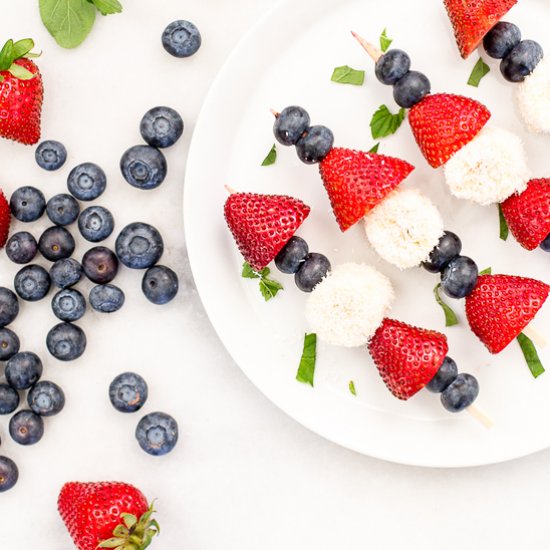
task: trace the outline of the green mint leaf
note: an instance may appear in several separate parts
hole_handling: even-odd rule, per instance
[[[14,45],[13,40],[9,39],[4,45],[0,53],[0,71],[4,71],[8,70],[11,66],[14,60],[14,53],[13,55]]]
[[[380,39],[380,45],[382,52],[386,52],[389,48],[394,39],[392,39],[387,37],[387,29],[385,28],[381,34]]]
[[[485,63],[481,57],[480,57],[474,67],[468,80],[467,84],[474,87],[478,87],[483,77],[490,72],[490,67]]]
[[[28,80],[33,79],[35,75],[23,66],[16,64],[18,63],[13,63],[8,70],[8,72],[18,79],[23,80]]]
[[[274,164],[276,160],[277,156],[276,146],[274,143],[271,149],[261,164],[261,166],[268,166]]]
[[[244,262],[243,265],[241,277],[246,278],[253,279],[260,278],[260,274],[254,270],[253,269],[247,262]]]
[[[509,235],[509,228],[506,220],[502,210],[502,207],[499,203],[498,207],[499,211],[500,233],[500,239],[504,241],[506,241]]]
[[[348,84],[360,86],[363,85],[365,76],[365,71],[361,70],[356,70],[346,65],[335,68],[331,77],[331,81],[343,84]]]
[[[374,114],[370,123],[371,133],[374,140],[394,134],[401,125],[405,117],[406,110],[402,107],[397,114],[392,114],[386,105],[382,105]]]
[[[87,0],[95,6],[102,15],[106,15],[120,13],[122,12],[123,8],[121,4],[118,0]]]
[[[459,322],[457,317],[453,310],[443,301],[439,293],[439,290],[442,284],[437,284],[433,291],[436,301],[440,306],[443,310],[445,315],[445,326],[450,327],[458,324]]]
[[[492,273],[492,268],[490,267],[487,268],[479,272],[479,275],[491,275]]]
[[[67,48],[75,48],[83,42],[92,29],[97,11],[95,6],[86,0],[39,0],[40,15],[43,23],[49,32],[60,46]]]
[[[517,336],[517,340],[520,346],[527,364],[534,378],[536,378],[545,372],[545,370],[541,362],[536,349],[532,341],[525,334],[521,333]]]
[[[378,153],[379,148],[380,144],[381,143],[377,143],[367,152],[370,153]]]
[[[23,39],[18,41],[13,44],[13,49],[14,59],[18,59],[28,55],[34,47],[34,41],[29,38],[27,39]]]
[[[349,384],[349,391],[350,391],[352,395],[357,396],[357,395],[355,387],[354,381],[350,381]]]
[[[279,290],[283,290],[283,286],[277,281],[272,279],[262,277],[259,284],[261,293],[265,300],[265,301],[269,301],[271,299],[276,296]]]
[[[302,355],[299,366],[296,378],[299,382],[314,386],[314,377],[316,358],[316,343],[317,339],[316,334],[305,334],[304,343]]]

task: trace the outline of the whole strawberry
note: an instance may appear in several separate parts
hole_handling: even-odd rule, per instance
[[[11,221],[11,213],[8,201],[2,191],[0,189],[0,248],[4,247],[6,243],[9,234],[9,230]]]
[[[30,58],[36,55],[30,53],[35,43],[30,39],[25,39],[15,42],[9,39],[0,52],[0,136],[9,139],[29,145],[37,143],[40,138],[40,123],[43,98],[43,83],[38,68]]]
[[[58,499],[58,510],[78,550],[94,550],[98,548],[116,548],[120,550],[141,550],[148,547],[152,539],[159,531],[158,523],[150,517],[154,511],[153,505],[149,506],[145,497],[137,488],[123,482],[69,482],[62,487]]]

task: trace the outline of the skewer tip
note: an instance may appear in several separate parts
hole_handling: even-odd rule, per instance
[[[374,45],[367,41],[354,31],[351,31],[352,36],[353,36],[368,54],[376,63],[383,55],[383,52],[374,46]]]
[[[236,192],[236,190],[229,186],[230,185],[226,185],[228,184],[224,185],[225,190],[230,194],[235,194]]]
[[[280,114],[279,112],[272,108],[270,108],[270,112],[272,113],[275,118],[278,118]]]
[[[493,427],[493,421],[488,417],[486,413],[485,413],[476,406],[471,404],[466,410],[472,417],[486,428],[489,429]]]

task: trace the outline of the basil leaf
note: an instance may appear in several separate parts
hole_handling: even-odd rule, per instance
[[[98,9],[102,15],[107,15],[112,14],[121,13],[123,8],[121,4],[118,0],[87,0],[90,2]]]
[[[393,39],[387,37],[387,29],[385,28],[382,33],[380,37],[380,44],[382,52],[386,52],[389,48],[391,44],[393,41]]]
[[[487,268],[479,272],[479,275],[491,275],[492,273],[492,268],[490,267]]]
[[[276,160],[277,156],[276,146],[274,143],[273,145],[267,156],[265,158],[261,164],[261,166],[268,166],[274,164]]]
[[[357,396],[356,390],[355,387],[354,381],[350,381],[349,384],[349,391],[353,394],[351,395]]]
[[[536,349],[532,341],[525,334],[521,333],[517,336],[517,340],[520,346],[528,366],[534,378],[536,378],[545,372],[545,370],[541,362]]]
[[[436,301],[440,306],[443,310],[445,315],[445,326],[448,327],[457,325],[459,322],[457,317],[453,310],[443,301],[439,293],[439,290],[442,284],[437,284],[433,291]]]
[[[509,235],[509,228],[505,217],[503,213],[501,204],[499,204],[498,207],[499,211],[500,233],[500,238],[501,240],[506,241]]]
[[[402,107],[397,114],[392,114],[386,105],[382,105],[374,114],[370,123],[371,132],[373,139],[379,139],[394,134],[401,125],[405,117],[406,110]]]
[[[490,72],[490,67],[485,63],[481,57],[480,57],[473,69],[467,83],[471,86],[478,87],[483,77]]]
[[[370,153],[378,153],[379,148],[380,144],[381,143],[377,143],[367,152]]]
[[[300,382],[314,386],[314,377],[316,358],[316,334],[305,334],[303,350],[296,378]]]
[[[356,70],[346,65],[335,68],[331,77],[331,81],[344,84],[348,84],[360,86],[363,85],[365,76],[365,71],[361,70]]]

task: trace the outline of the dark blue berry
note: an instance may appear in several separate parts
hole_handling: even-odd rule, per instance
[[[20,400],[19,394],[16,389],[7,384],[0,384],[0,415],[10,414],[16,410],[19,404]]]
[[[63,144],[57,141],[50,140],[48,141],[44,141],[39,144],[35,152],[35,158],[38,165],[45,170],[52,171],[56,170],[62,167],[66,160],[67,156],[67,151]]]
[[[51,286],[51,281],[48,272],[42,267],[36,264],[32,264],[22,268],[16,275],[14,279],[14,288],[19,297],[27,301],[38,301],[46,296]]]
[[[102,246],[97,246],[87,251],[84,255],[82,261],[82,266],[84,274],[93,282],[99,284],[104,284],[113,280],[118,272],[118,259],[114,252],[107,248]]]
[[[276,117],[273,128],[274,135],[278,142],[286,146],[295,145],[300,138],[309,127],[310,121],[310,117],[306,110],[298,106],[289,106],[282,110]]]
[[[461,411],[470,406],[476,399],[479,393],[479,385],[477,380],[474,376],[464,373],[460,373],[455,379],[441,394],[441,401],[445,409],[453,413]]]
[[[309,252],[307,242],[303,239],[294,235],[286,244],[277,255],[275,259],[275,265],[280,271],[286,274],[294,274],[298,271],[305,260]]]
[[[411,60],[407,53],[399,49],[392,49],[380,57],[375,66],[375,73],[378,80],[385,85],[393,85],[409,72],[411,64]]]
[[[500,66],[501,73],[508,81],[515,82],[522,82],[527,76],[531,74],[543,57],[544,53],[542,48],[537,42],[530,40],[526,40],[519,42],[502,60]]]
[[[477,266],[473,260],[464,256],[456,256],[443,270],[441,276],[441,288],[449,297],[458,299],[463,298],[470,294],[475,287],[478,277],[479,272]]]
[[[14,461],[9,458],[4,456],[0,456],[0,492],[4,492],[14,487],[18,480],[19,474],[18,469]]]
[[[63,289],[68,288],[79,282],[82,277],[83,273],[82,265],[78,261],[73,258],[65,258],[55,262],[52,266],[49,273],[50,274],[51,282],[56,286]]]
[[[43,193],[39,190],[31,186],[23,186],[12,193],[10,200],[10,208],[11,212],[16,219],[23,222],[33,222],[40,218],[43,214],[46,208],[46,201]]]
[[[148,395],[148,387],[144,379],[138,374],[131,372],[127,372],[117,375],[109,386],[109,398],[114,408],[118,411],[128,413],[137,411],[143,406],[147,399]]]
[[[176,445],[178,438],[178,426],[176,420],[168,414],[160,412],[152,412],[142,418],[138,423],[135,434],[137,440],[141,448],[149,454],[157,456],[164,455],[170,452]]]
[[[85,239],[91,242],[100,242],[110,236],[114,228],[114,218],[109,210],[101,206],[94,205],[83,210],[78,219],[78,227],[81,234]]]
[[[459,238],[456,234],[446,230],[439,241],[438,245],[433,249],[428,258],[429,259],[421,264],[423,268],[432,273],[439,273],[447,266],[450,261],[460,254],[462,248],[462,244]]]
[[[105,284],[103,285],[98,285],[92,288],[89,295],[89,300],[90,304],[94,310],[104,313],[111,313],[119,310],[123,306],[125,299],[124,292],[117,286],[109,284]]]
[[[164,148],[172,146],[182,135],[184,128],[184,124],[182,119],[178,112],[168,107],[161,106],[153,108],[146,112],[141,121],[140,126],[140,132],[143,138],[150,146],[158,148]]]
[[[488,55],[493,58],[498,59],[504,58],[521,40],[521,31],[517,26],[511,23],[501,21],[494,26],[485,36],[483,40],[483,45]]]
[[[67,322],[63,322],[56,325],[48,332],[46,342],[49,352],[56,358],[62,361],[71,361],[76,359],[84,353],[87,343],[85,334],[81,328],[76,325]]]
[[[27,401],[29,406],[32,411],[40,416],[53,416],[57,414],[64,408],[65,402],[65,396],[63,390],[55,383],[48,381],[39,381],[32,387],[27,396]]]
[[[426,385],[426,389],[434,393],[441,393],[454,381],[458,373],[458,369],[454,360],[447,356],[444,360],[438,371],[432,380]]]
[[[152,226],[148,224],[140,222],[136,222],[128,225],[122,229],[116,240],[115,249],[119,260],[126,266],[133,269],[145,269],[151,267],[158,262],[164,251],[164,246],[162,238],[159,232]]]
[[[9,423],[9,433],[14,441],[22,445],[31,445],[36,443],[42,438],[44,431],[44,426],[43,419],[31,410],[21,410],[12,416]]]
[[[46,210],[47,217],[56,225],[65,226],[74,223],[78,217],[80,212],[80,206],[77,200],[71,195],[65,193],[54,195],[47,203]]]
[[[19,303],[16,295],[9,289],[4,287],[0,287],[0,327],[4,327],[14,321],[19,312]]]
[[[36,240],[31,234],[25,231],[21,231],[13,234],[7,242],[5,249],[8,257],[12,262],[19,264],[25,264],[33,260],[37,253],[38,247]]]
[[[407,108],[411,108],[422,100],[426,95],[430,93],[431,87],[430,81],[428,79],[424,74],[416,71],[410,71],[395,83],[393,91],[393,96],[395,101],[400,107]]]
[[[0,331],[0,361],[6,361],[16,354],[20,348],[20,341],[16,333],[11,330],[7,328],[2,328]]]
[[[7,361],[5,371],[6,380],[10,386],[17,390],[23,390],[28,389],[36,383],[41,377],[43,369],[42,363],[39,357],[34,352],[18,352]]]
[[[300,268],[295,275],[295,282],[299,289],[305,292],[312,292],[315,286],[324,279],[331,268],[331,265],[327,257],[318,253],[310,253],[302,264]]]
[[[170,54],[179,58],[189,57],[197,52],[201,45],[201,35],[197,27],[191,22],[184,20],[176,20],[169,24],[164,30],[161,38],[164,49]]]
[[[77,166],[71,170],[68,177],[67,184],[70,193],[79,200],[86,201],[90,201],[99,197],[104,191],[106,187],[107,181],[105,173],[98,165],[90,162],[86,162]]]
[[[44,231],[40,237],[38,243],[39,250],[45,258],[53,262],[62,259],[70,257],[75,249],[75,240],[69,231],[63,227],[59,226],[52,226]]]
[[[543,251],[548,252],[550,252],[550,233],[542,242],[540,245],[540,247]]]
[[[164,180],[167,174],[167,166],[166,159],[161,151],[148,145],[138,145],[130,148],[123,155],[120,161],[120,169],[125,180],[133,186],[140,189],[147,190],[158,187]]]
[[[161,305],[168,303],[176,296],[179,288],[179,283],[177,274],[171,269],[162,265],[155,265],[147,270],[144,275],[142,281],[142,290],[147,299],[154,304]]]
[[[70,322],[75,321],[83,317],[86,309],[86,302],[84,297],[78,290],[72,289],[63,289],[55,294],[52,300],[52,309],[55,316],[61,320]]]
[[[300,138],[296,143],[296,151],[301,161],[307,164],[312,164],[320,162],[328,153],[331,149],[334,141],[334,137],[331,130],[323,126],[318,125],[307,128],[305,135]]]

